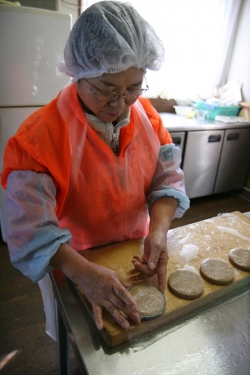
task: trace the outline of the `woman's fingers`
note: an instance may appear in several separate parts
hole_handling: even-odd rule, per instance
[[[168,257],[166,253],[164,252],[163,252],[160,257],[158,263],[156,270],[158,278],[158,289],[162,292],[164,293],[166,287],[166,283],[167,265]]]
[[[139,324],[141,320],[137,312],[138,308],[136,303],[127,289],[128,285],[120,277],[118,282],[113,284],[113,293],[110,297],[108,301],[106,301],[107,305],[105,307],[109,312],[115,319],[123,328],[128,328],[129,324],[125,318],[121,311],[132,321],[136,324]]]
[[[132,262],[134,266],[135,269],[140,272],[146,276],[151,277],[154,275],[155,275],[156,271],[155,269],[151,269],[149,268],[147,263],[146,263],[141,260],[133,260]]]
[[[136,270],[142,273],[148,277],[151,277],[157,274],[158,280],[158,289],[163,292],[164,292],[166,285],[166,278],[168,257],[167,253],[166,242],[164,238],[163,243],[159,243],[152,241],[156,238],[152,237],[152,238],[146,237],[144,245],[144,253],[142,259],[137,255],[133,256],[132,262]]]
[[[117,298],[114,303],[112,302],[107,300],[103,302],[103,306],[115,320],[122,328],[127,329],[128,329],[130,324],[124,315],[124,314],[132,321],[136,324],[140,324],[141,318],[140,320],[140,316],[136,313],[132,312],[130,308],[123,302],[119,299]],[[101,330],[103,327],[102,310],[102,306],[101,306],[97,304],[92,305],[93,309],[94,319],[98,329]]]
[[[136,303],[127,289],[122,290],[120,289],[116,290],[116,287],[114,287],[114,290],[116,297],[112,296],[112,298],[110,302],[119,310],[119,313],[121,311],[132,321],[136,324],[139,324],[141,320],[140,317],[137,312],[138,308]]]
[[[130,285],[121,278],[113,271],[103,267],[90,263],[89,266],[88,272],[85,272],[83,280],[84,284],[83,286],[85,294],[91,304],[92,304],[94,317],[98,329],[103,329],[102,309],[105,308],[113,317],[120,326],[126,329],[129,327],[129,323],[126,317],[136,324],[140,324],[140,317],[137,312],[137,305],[127,289]]]
[[[118,301],[122,301],[123,304],[124,302],[124,306],[121,307],[125,307],[125,306],[131,310],[132,312],[137,313],[137,305],[131,295],[126,288],[130,285],[128,285],[126,286],[121,288],[119,284],[114,284],[113,287],[114,292],[117,297],[118,297]],[[118,305],[117,306],[114,300],[114,304],[120,309],[121,309]],[[122,283],[122,280],[119,281]],[[121,302],[117,302],[119,303]]]
[[[94,317],[95,322],[98,329],[101,330],[103,327],[102,310],[102,307],[100,305],[96,304],[92,304],[93,311]]]
[[[110,314],[121,327],[125,329],[128,329],[130,325],[124,314],[132,321],[136,324],[140,324],[140,318],[138,314],[137,313],[133,313],[125,304],[122,306],[122,309],[116,307],[112,302],[106,300],[105,307]],[[121,307],[120,303],[117,304]]]
[[[133,257],[132,262],[136,270],[140,272],[149,277],[153,276],[156,272],[156,269],[149,268],[148,261],[149,257],[146,253],[145,255],[144,253],[143,258],[139,258],[139,256],[135,255]]]

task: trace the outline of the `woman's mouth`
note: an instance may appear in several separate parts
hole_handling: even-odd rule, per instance
[[[113,120],[114,120],[118,118],[120,114],[116,112],[115,113],[111,112],[109,112],[103,111],[102,114],[108,117]]]

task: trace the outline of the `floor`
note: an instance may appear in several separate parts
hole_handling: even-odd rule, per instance
[[[16,349],[20,350],[19,354],[11,361],[7,364],[1,372],[1,375],[57,375],[57,352],[55,342],[44,333],[45,320],[39,287],[24,276],[10,264],[7,247],[5,243],[0,239],[1,262],[0,281],[1,288],[0,301],[0,320],[1,324],[0,339],[0,362],[3,355],[7,354]],[[172,228],[192,223],[216,216],[222,213],[238,211],[243,212],[250,211],[250,201],[245,191],[241,191],[233,194],[221,194],[213,196],[191,199],[191,207],[181,219],[175,219],[172,224]],[[71,375],[80,375],[74,355],[71,349]]]

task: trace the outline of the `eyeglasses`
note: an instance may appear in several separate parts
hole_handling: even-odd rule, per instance
[[[94,91],[94,90],[91,86],[91,85],[87,80],[85,77],[84,80],[92,94],[100,101],[114,101],[118,99],[119,97],[123,97],[126,100],[136,100],[136,99],[147,91],[149,90],[149,86],[146,83],[146,88],[141,89],[133,91],[128,94],[118,95],[118,94],[114,92],[102,91]]]

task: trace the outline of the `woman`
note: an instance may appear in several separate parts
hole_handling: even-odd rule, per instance
[[[53,101],[29,117],[21,126],[15,136],[10,139],[5,150],[2,184],[6,189],[7,241],[12,264],[42,288],[48,281],[47,273],[53,268],[59,269],[70,279],[79,285],[92,305],[96,324],[99,329],[103,328],[102,309],[105,308],[124,329],[128,328],[130,320],[139,325],[140,321],[135,302],[127,290],[128,285],[111,270],[89,262],[79,255],[78,251],[102,245],[146,236],[142,260],[135,256],[132,261],[135,268],[150,277],[157,273],[159,290],[164,291],[166,282],[167,248],[167,232],[174,217],[181,217],[190,204],[185,194],[183,173],[180,169],[180,150],[173,145],[171,137],[164,127],[160,117],[147,99],[139,97],[148,89],[145,76],[147,69],[159,69],[164,55],[162,44],[152,28],[130,5],[114,1],[105,1],[91,6],[79,17],[70,34],[64,52],[65,61],[59,64],[59,70],[72,77],[72,83],[63,89]]]

